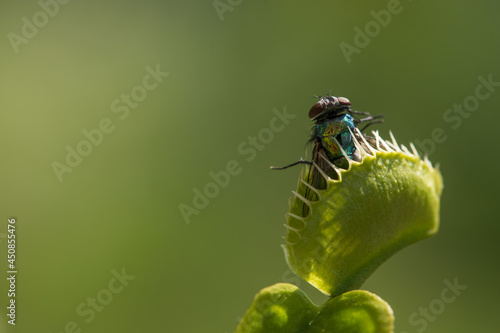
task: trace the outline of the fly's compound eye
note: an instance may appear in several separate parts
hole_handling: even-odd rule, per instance
[[[309,118],[312,119],[319,115],[324,110],[324,106],[323,103],[319,102],[317,103],[311,107],[311,108],[308,115],[309,115]]]
[[[341,105],[349,105],[350,107],[351,103],[347,98],[343,97],[338,97],[338,100]]]

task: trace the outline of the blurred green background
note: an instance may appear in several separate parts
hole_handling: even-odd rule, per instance
[[[390,129],[403,145],[415,140],[427,143],[436,127],[444,130],[446,141],[427,149],[432,161],[441,165],[445,186],[442,199],[441,230],[437,236],[401,251],[378,269],[362,288],[376,293],[391,304],[396,314],[396,332],[496,332],[499,290],[498,137],[500,86],[463,116],[446,121],[443,115],[454,105],[472,101],[481,76],[500,83],[499,4],[492,1],[376,1],[364,2],[316,1],[307,3],[222,0],[214,1],[71,1],[66,4],[48,0],[19,2],[11,0],[0,3],[1,52],[0,57],[0,127],[1,277],[7,271],[7,218],[17,219],[17,326],[7,325],[7,280],[0,280],[0,331],[15,332],[166,332],[232,332],[260,289],[278,282],[296,283],[318,304],[327,298],[288,272],[281,247],[287,201],[296,185],[299,168],[278,172],[269,171],[269,165],[284,165],[306,156],[304,147],[311,124],[306,113],[317,100],[312,96],[329,92],[349,98],[356,109],[386,116],[386,122],[375,127],[386,137]],[[209,174],[225,170],[229,161],[237,161],[240,171],[185,223],[179,205],[193,206],[194,191],[213,181]],[[447,280],[455,280],[468,288],[430,320],[411,324],[410,317],[422,319],[421,309],[436,305]],[[53,163],[66,164],[67,146],[85,152],[79,164],[57,177]],[[267,136],[274,109],[296,116],[279,131]],[[389,9],[397,9],[381,27],[371,13]],[[94,131],[104,119],[114,129],[101,137]],[[340,48],[342,42],[354,47],[366,43],[347,58]],[[243,153],[260,132],[265,144],[258,139],[254,153]],[[97,145],[85,146],[84,130],[92,132]],[[372,38],[362,41],[354,28],[364,31],[367,24]],[[129,278],[121,286],[113,277],[124,269]],[[156,85],[148,69],[162,72]]]

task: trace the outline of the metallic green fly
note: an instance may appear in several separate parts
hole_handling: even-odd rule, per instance
[[[350,160],[361,161],[360,153],[354,144],[353,135],[357,137],[364,130],[369,126],[375,123],[383,122],[383,115],[371,116],[369,113],[357,111],[351,109],[351,103],[346,97],[337,97],[328,95],[324,97],[317,96],[321,99],[312,106],[309,112],[309,118],[316,123],[311,131],[311,138],[308,142],[313,144],[312,161],[301,160],[283,167],[270,167],[274,170],[282,170],[300,164],[306,164],[310,166],[310,170],[308,178],[308,183],[318,189],[322,189],[326,188],[326,180],[317,169],[318,167],[331,178],[335,179],[339,176],[331,166],[329,162],[333,163],[338,168],[348,169],[348,162],[345,157],[344,152]],[[363,134],[365,141],[374,146],[374,139]],[[310,195],[309,199],[314,199],[315,194],[311,191],[307,191]],[[355,115],[364,115],[365,117],[360,119],[356,118]],[[361,124],[365,124],[361,129],[357,126]],[[359,131],[355,131],[358,127]]]

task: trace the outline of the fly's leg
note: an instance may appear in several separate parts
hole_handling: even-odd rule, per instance
[[[369,126],[376,123],[383,123],[383,115],[378,115],[376,116],[370,116],[359,120],[358,123],[362,123],[366,122],[367,124],[362,128],[360,128],[360,132],[362,132]]]
[[[312,165],[312,163],[313,162],[304,160],[301,158],[300,160],[296,162],[283,167],[277,167],[271,166],[270,169],[275,170],[283,170],[296,165],[303,164]]]

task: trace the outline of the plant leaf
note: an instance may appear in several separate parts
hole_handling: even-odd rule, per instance
[[[279,283],[262,290],[256,295],[252,304],[237,328],[236,333],[266,333],[270,332],[277,333],[296,333],[306,332],[311,321],[319,312],[318,307],[314,305],[302,291],[292,284]]]
[[[389,304],[376,295],[367,291],[361,290],[356,290],[341,295],[331,299],[325,303],[317,317],[311,323],[308,333],[388,333],[392,333],[394,329],[394,317],[393,312]]]
[[[365,280],[386,260],[397,251],[411,244],[434,235],[438,231],[440,195],[443,187],[441,174],[426,158],[422,160],[415,151],[411,154],[405,147],[383,140],[375,133],[377,145],[369,152],[356,143],[363,157],[360,163],[349,160],[349,168],[345,170],[337,168],[338,180],[327,178],[327,186],[325,190],[313,189],[319,195],[312,195],[312,191],[299,179],[299,186],[287,217],[287,229],[286,242],[283,246],[287,263],[293,272],[326,294],[335,296],[354,289],[359,289]],[[307,172],[302,178],[304,182],[308,179]],[[320,197],[316,202],[311,199]]]

